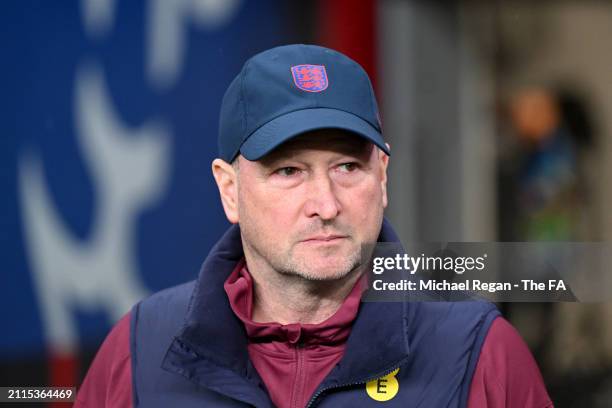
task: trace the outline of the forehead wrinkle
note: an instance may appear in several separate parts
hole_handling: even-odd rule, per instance
[[[271,164],[279,160],[295,159],[300,153],[308,151],[320,151],[359,156],[369,156],[374,145],[370,142],[357,135],[342,131],[331,132],[319,131],[314,131],[299,136],[283,144],[258,161],[265,166]]]

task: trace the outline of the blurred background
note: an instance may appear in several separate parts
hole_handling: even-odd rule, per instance
[[[307,2],[272,0],[147,0],[132,2],[101,0],[54,2],[26,0],[2,3],[3,100],[0,143],[2,188],[8,193],[1,202],[2,253],[0,385],[79,385],[96,350],[112,325],[138,300],[157,290],[193,279],[210,248],[227,226],[209,168],[216,153],[217,120],[222,93],[248,57],[272,46],[296,42],[315,43],[338,49],[361,63],[371,76],[381,105],[384,133],[392,148],[389,180],[390,204],[387,214],[405,241],[611,241],[612,217],[607,209],[612,197],[612,2],[588,0],[527,2],[512,1],[323,0]],[[536,357],[556,407],[612,407],[612,304],[500,304],[503,313],[520,331]]]

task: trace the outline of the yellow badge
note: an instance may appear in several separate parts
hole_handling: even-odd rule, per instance
[[[399,382],[395,376],[399,372],[399,368],[385,376],[368,382],[366,384],[366,393],[373,399],[381,402],[390,400],[395,397],[399,390]]]

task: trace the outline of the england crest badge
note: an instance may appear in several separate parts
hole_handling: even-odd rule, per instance
[[[311,92],[320,92],[324,90],[328,87],[328,78],[324,65],[299,65],[291,67],[291,69],[295,85],[301,90]]]

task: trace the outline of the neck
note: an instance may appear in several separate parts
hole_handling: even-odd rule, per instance
[[[341,279],[326,281],[314,281],[305,279],[299,276],[281,274],[269,268],[264,267],[247,256],[247,264],[254,283],[252,320],[256,322],[276,322],[282,324],[300,323],[305,324],[316,324],[322,322],[332,316],[340,307],[360,277],[360,268],[354,270]]]

